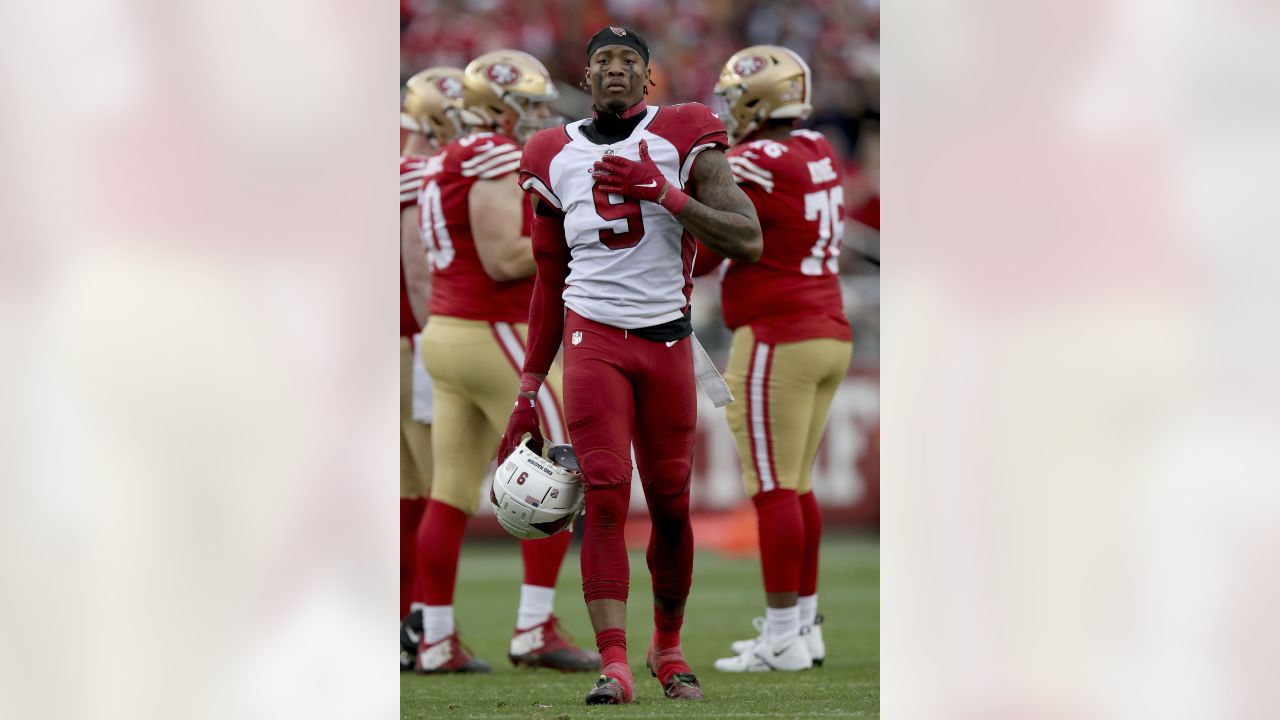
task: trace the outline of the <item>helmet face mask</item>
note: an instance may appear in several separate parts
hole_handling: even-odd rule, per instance
[[[534,134],[540,130],[564,124],[564,118],[553,113],[548,104],[551,100],[531,99],[511,94],[505,99],[508,103],[516,108],[517,118],[510,128],[510,132],[519,142],[524,143]],[[547,115],[537,114],[534,110],[535,105],[547,109]]]
[[[727,110],[722,117],[732,141],[736,143],[747,137],[769,119],[804,119],[811,111],[811,72],[802,58],[791,50],[779,46],[761,45],[746,48],[734,54],[724,66],[714,90],[715,94],[724,99]]]
[[[734,111],[745,89],[739,85],[733,85],[722,88],[718,85],[715,90],[715,94],[720,99],[718,116],[726,126],[727,135],[736,142],[738,138],[738,130],[742,125]]]
[[[527,433],[517,449],[500,463],[492,482],[490,497],[499,523],[513,536],[523,539],[541,539],[565,530],[572,531],[572,525],[583,509],[584,499],[580,472],[571,446],[546,444],[538,453]]]

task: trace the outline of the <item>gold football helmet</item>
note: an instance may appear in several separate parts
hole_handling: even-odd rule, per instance
[[[521,51],[506,49],[483,54],[469,63],[464,72],[463,84],[464,106],[493,128],[512,135],[522,142],[539,129],[557,123],[551,120],[546,113],[535,109],[533,104],[550,102],[559,96],[548,70],[533,56]]]
[[[811,111],[811,71],[800,55],[784,47],[768,45],[758,45],[741,50],[733,55],[724,66],[714,90],[715,94],[724,98],[728,112],[722,117],[731,140],[735,143],[746,137],[767,119],[806,118]]]
[[[406,84],[401,111],[401,125],[404,129],[425,134],[441,145],[464,133],[467,125],[480,124],[480,119],[463,110],[463,71],[453,67],[434,67],[420,72],[411,77]]]

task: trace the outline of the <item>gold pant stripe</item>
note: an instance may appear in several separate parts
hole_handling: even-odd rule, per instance
[[[567,443],[568,439],[562,422],[563,412],[554,393],[545,384],[538,390],[538,409],[541,425],[545,432],[545,437],[553,443]],[[526,352],[523,340],[510,323],[500,322],[493,324],[493,331],[518,377],[522,373]]]

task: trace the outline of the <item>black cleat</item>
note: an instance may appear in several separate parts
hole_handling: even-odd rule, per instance
[[[585,699],[586,704],[591,705],[614,704],[625,704],[631,702],[630,698],[626,697],[626,690],[620,681],[602,674],[597,681],[596,685],[587,695]]]
[[[682,700],[703,700],[703,694],[697,679],[692,673],[676,673],[671,676],[663,686],[664,695],[668,698]]]
[[[411,611],[402,620],[400,627],[400,672],[412,671],[414,667],[416,654],[423,631],[423,624],[422,613],[420,609]]]

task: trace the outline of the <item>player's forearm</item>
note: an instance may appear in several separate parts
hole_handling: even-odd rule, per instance
[[[563,297],[569,254],[565,240],[562,219],[537,214],[533,221],[532,244],[537,265],[537,272],[530,303],[528,327],[528,349],[526,355],[521,386],[522,393],[536,390],[547,373],[561,344],[564,325],[564,302]]]
[[[424,326],[429,316],[430,278],[429,273],[421,282],[408,284],[408,294],[411,310],[419,326]],[[407,279],[407,284],[413,281]]]
[[[763,251],[762,233],[754,204],[737,185],[724,154],[717,150],[710,150],[699,155],[694,163],[692,176],[697,195],[685,201],[678,190],[672,198],[660,197],[685,228],[714,251],[726,257],[756,263]]]
[[[479,240],[476,245],[481,264],[487,275],[495,281],[504,282],[528,277],[537,271],[528,237],[526,237]]]
[[[528,348],[522,372],[536,376],[539,384],[548,372],[561,343],[564,323],[564,307],[562,295],[563,283],[544,284],[540,276],[536,279],[530,306],[528,328]],[[522,391],[529,390],[522,382]],[[536,391],[536,386],[531,389]]]
[[[731,210],[718,210],[694,198],[690,198],[676,217],[687,230],[713,250],[726,257],[754,262],[758,259],[763,249],[762,235],[758,220],[753,213],[745,214]]]
[[[402,210],[401,227],[401,257],[407,293],[412,311],[419,325],[424,325],[427,319],[430,294],[430,270],[427,258],[421,241],[416,217],[417,207],[413,206]]]

